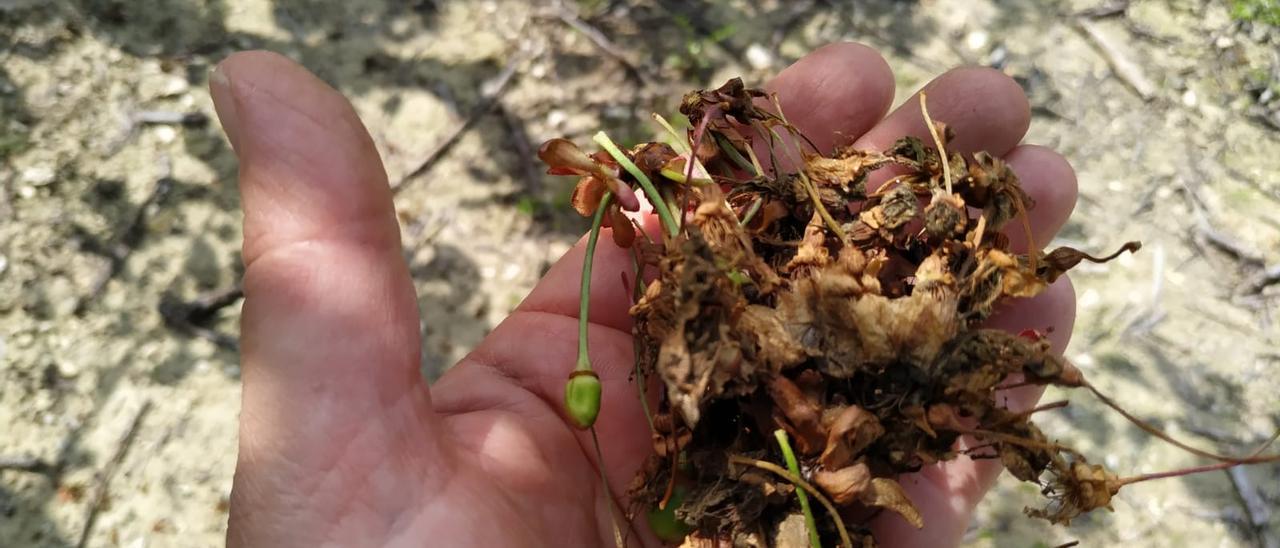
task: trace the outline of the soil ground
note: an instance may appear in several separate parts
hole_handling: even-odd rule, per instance
[[[349,95],[372,133],[394,182],[416,169],[431,149],[474,112],[505,66],[516,71],[496,104],[396,200],[423,314],[423,373],[435,378],[479,341],[586,227],[567,207],[570,181],[542,176],[529,148],[554,135],[585,139],[599,127],[625,142],[654,136],[648,112],[672,115],[680,93],[740,75],[757,84],[817,45],[851,39],[881,48],[896,71],[900,101],[940,72],[959,64],[993,65],[1020,80],[1036,113],[1027,141],[1056,147],[1074,163],[1080,179],[1081,201],[1060,242],[1100,251],[1137,238],[1145,243],[1141,253],[1075,273],[1080,318],[1067,356],[1136,413],[1199,445],[1242,453],[1280,428],[1280,285],[1262,285],[1280,261],[1280,28],[1234,20],[1224,3],[1198,0],[1071,1],[977,0],[751,2],[583,1],[567,5],[615,45],[612,55],[558,18],[554,6],[503,1],[179,0],[0,0],[0,425],[0,458],[31,458],[58,466],[58,474],[0,470],[0,546],[213,546],[222,544],[235,454],[239,389],[236,304],[195,330],[167,326],[160,306],[228,287],[240,277],[236,162],[214,121],[206,88],[208,69],[232,50],[266,47],[292,56]],[[984,502],[965,542],[969,546],[1053,546],[1076,539],[1086,546],[1280,546],[1280,466],[1259,467],[1137,485],[1119,496],[1113,513],[1099,512],[1063,529],[1027,520],[1020,509],[1036,502],[1034,488],[1007,480]],[[1043,417],[1046,430],[1125,475],[1201,463],[1146,436],[1081,393],[1070,406]],[[85,528],[105,476],[111,477],[91,528]],[[1123,7],[1080,24],[1077,13]],[[186,125],[156,120],[172,113],[191,115]]]

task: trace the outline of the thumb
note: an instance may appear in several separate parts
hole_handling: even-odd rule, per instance
[[[232,496],[231,537],[262,545],[272,544],[259,533],[291,529],[271,510],[288,511],[285,521],[307,515],[296,506],[342,505],[353,498],[387,501],[419,489],[405,455],[416,454],[431,462],[437,428],[426,387],[418,372],[419,326],[414,289],[400,250],[399,233],[385,173],[371,139],[351,106],[339,93],[282,55],[250,51],[227,58],[211,75],[211,91],[218,115],[240,160],[240,189],[244,212],[245,301],[242,316],[243,395],[239,455]],[[377,481],[376,474],[403,474],[395,481]]]

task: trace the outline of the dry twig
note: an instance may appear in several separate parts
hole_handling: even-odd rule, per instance
[[[221,309],[237,302],[243,297],[243,290],[240,281],[231,286],[203,294],[190,301],[182,302],[167,293],[162,297],[158,309],[166,324],[170,327],[193,336],[206,339],[221,347],[234,352],[239,347],[235,338],[202,325],[208,321]]]
[[[168,165],[163,168],[165,174],[157,180],[150,194],[137,208],[131,221],[120,234],[113,238],[112,242],[104,244],[95,242],[88,238],[84,241],[91,251],[106,258],[108,262],[96,274],[88,292],[80,298],[75,307],[75,314],[82,314],[91,302],[99,297],[109,281],[118,273],[131,253],[141,241],[145,231],[147,218],[150,214],[153,207],[167,196],[172,189],[174,182],[168,175]]]
[[[57,465],[34,457],[4,456],[0,456],[0,471],[8,470],[33,473],[49,476],[53,476],[57,469]]]
[[[482,116],[493,110],[502,94],[506,91],[516,72],[519,65],[523,61],[523,57],[517,55],[512,57],[506,66],[492,80],[482,87],[479,101],[463,121],[456,126],[426,154],[418,166],[398,181],[392,188],[393,194],[397,194],[407,188],[411,182],[431,169]]]
[[[598,29],[582,20],[573,10],[562,3],[557,3],[551,14],[566,25],[585,36],[602,52],[622,65],[629,78],[640,84],[653,79],[653,75],[633,61],[615,44]]]
[[[1130,0],[1113,0],[1104,4],[1076,12],[1076,16],[1093,19],[1098,19],[1116,16],[1121,16],[1125,14],[1130,4]]]
[[[77,546],[82,548],[86,545],[99,513],[105,505],[108,497],[110,482],[116,473],[133,442],[147,413],[151,410],[152,405],[151,401],[147,399],[135,414],[127,429],[120,439],[116,450],[111,459],[99,474],[94,488],[95,492],[94,498],[89,507]]]
[[[1076,18],[1076,25],[1095,46],[1104,57],[1118,78],[1136,92],[1139,97],[1145,101],[1151,100],[1156,94],[1157,87],[1146,75],[1141,66],[1128,57],[1117,43],[1103,32],[1091,18]]]

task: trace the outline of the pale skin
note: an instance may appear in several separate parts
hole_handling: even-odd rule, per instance
[[[249,52],[234,55],[219,65],[210,80],[218,115],[238,156],[244,219],[245,299],[242,320],[243,402],[238,463],[232,492],[228,544],[234,546],[613,546],[610,517],[589,435],[570,427],[561,409],[565,379],[575,363],[581,243],[564,256],[519,306],[475,351],[430,386],[419,376],[419,313],[414,288],[404,261],[387,177],[369,135],[346,98],[294,63],[273,53]],[[1076,199],[1076,179],[1067,161],[1047,148],[1019,144],[1031,120],[1027,100],[1014,81],[994,70],[967,68],[950,71],[926,86],[931,116],[956,128],[955,151],[986,150],[1009,161],[1037,205],[1029,219],[1034,242],[1047,243],[1066,221]],[[834,44],[816,51],[779,74],[767,87],[778,94],[789,119],[823,148],[845,143],[880,149],[905,133],[929,139],[915,98],[889,113],[895,82],[887,64],[875,51],[857,44]],[[629,377],[633,361],[627,301],[619,276],[631,269],[629,255],[602,238],[596,257],[590,320],[591,359],[604,385],[599,429],[610,487],[620,495],[649,451],[649,433]],[[961,459],[901,479],[927,524],[917,531],[895,516],[880,516],[872,526],[883,546],[956,546],[976,506],[1001,471],[998,462]],[[1038,298],[1006,305],[990,323],[999,328],[1048,330],[1058,352],[1066,345],[1074,318],[1074,292],[1065,277]],[[627,527],[631,545],[657,546],[640,518]],[[1034,388],[1002,396],[1012,408],[1026,408],[1040,395]],[[1027,246],[1017,222],[1009,233],[1016,246]]]

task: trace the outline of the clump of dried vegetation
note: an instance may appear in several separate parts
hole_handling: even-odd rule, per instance
[[[629,515],[646,512],[654,532],[669,543],[711,541],[739,546],[873,546],[869,521],[888,511],[920,528],[925,521],[896,478],[957,456],[999,460],[1015,478],[1040,485],[1048,503],[1026,514],[1064,525],[1083,513],[1106,507],[1122,486],[1139,481],[1274,459],[1217,455],[1186,446],[1124,411],[1052,350],[1044,332],[1015,333],[982,327],[1003,300],[1034,297],[1081,261],[1103,262],[1140,246],[1132,241],[1110,256],[1097,258],[1070,247],[1017,253],[1002,230],[1025,230],[1032,203],[1009,166],[987,153],[966,156],[945,151],[954,131],[929,117],[925,96],[919,100],[933,142],[905,136],[884,151],[844,148],[822,155],[785,117],[776,99],[735,79],[718,88],[688,93],[680,106],[694,127],[680,133],[656,115],[674,143],[645,143],[623,151],[602,132],[594,138],[603,150],[589,155],[564,138],[543,144],[539,155],[553,174],[580,176],[572,206],[593,221],[583,273],[579,361],[566,386],[566,412],[579,427],[591,428],[599,411],[600,386],[587,357],[586,331],[592,256],[602,226],[610,225],[613,242],[634,252],[636,274],[657,272],[634,291],[635,380],[652,429],[653,451],[629,489]],[[1193,469],[1122,478],[1044,435],[1032,420],[1034,413],[1066,405],[1064,401],[1018,412],[1002,406],[995,395],[1013,384],[1086,388],[1146,431],[1217,463]],[[660,235],[645,234],[624,212],[640,208],[639,189],[663,224]],[[661,381],[654,410],[643,388],[653,376]],[[891,176],[875,189],[868,188],[869,175],[882,169]],[[803,518],[803,531],[780,526]]]

